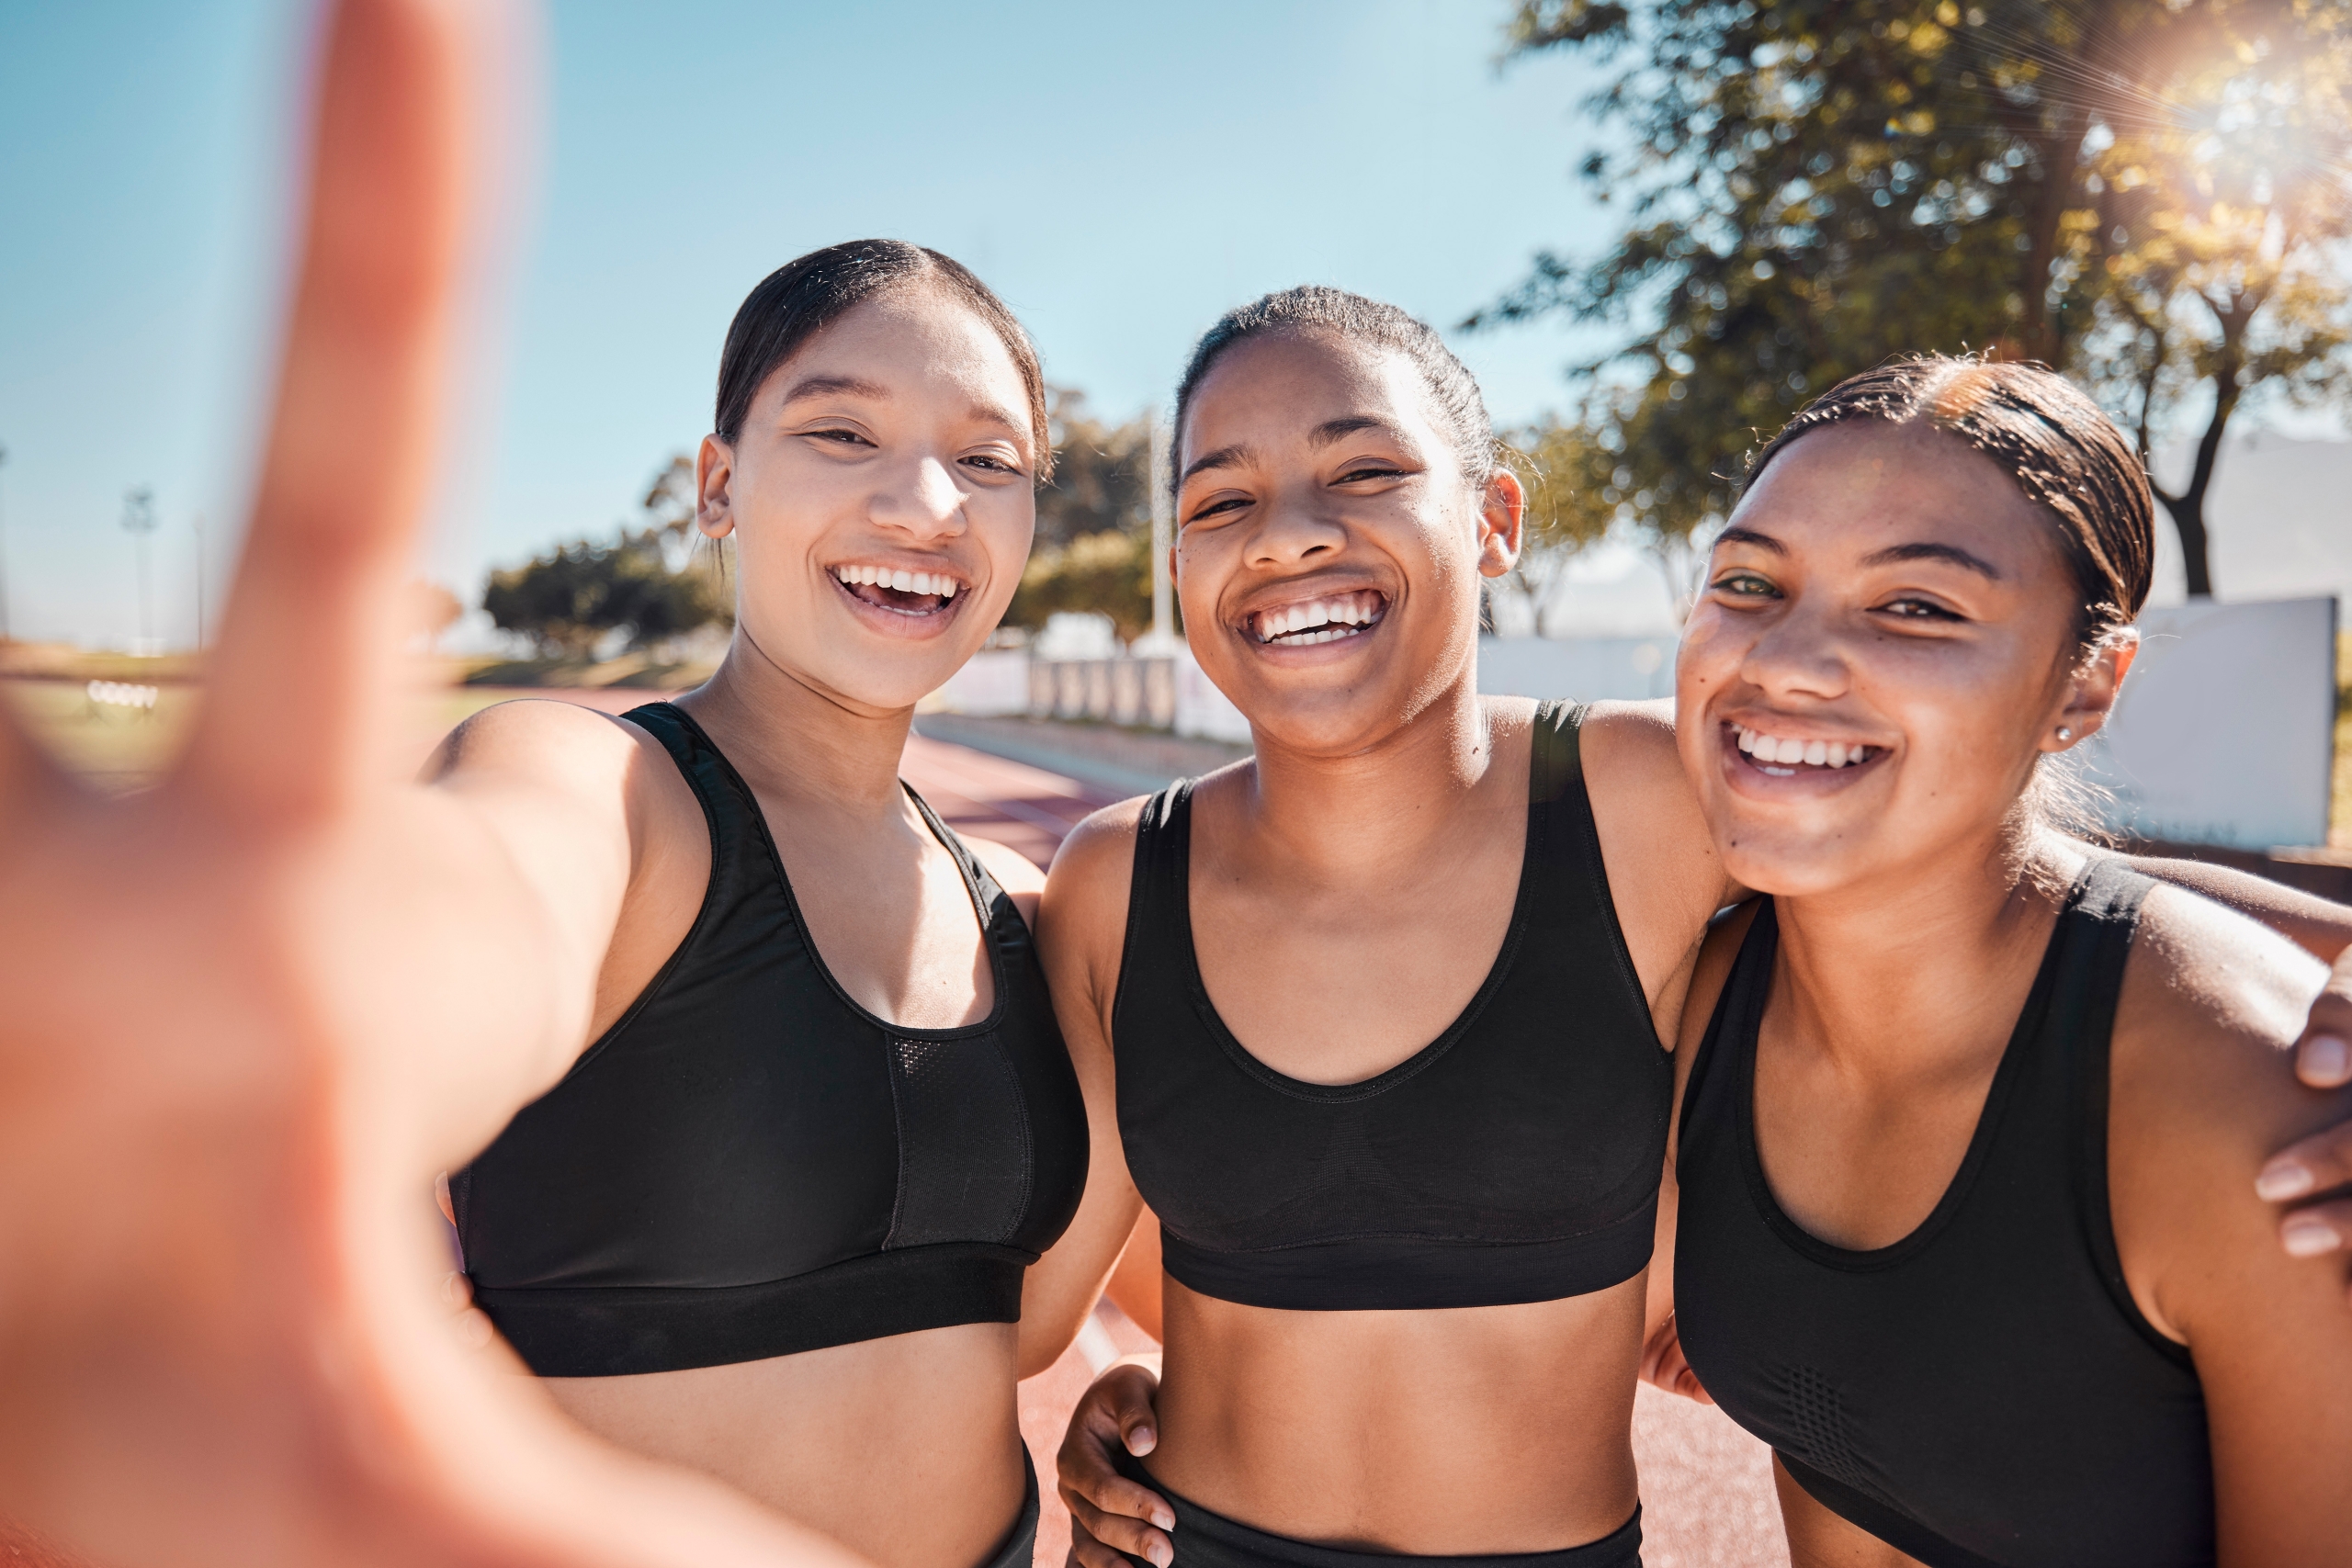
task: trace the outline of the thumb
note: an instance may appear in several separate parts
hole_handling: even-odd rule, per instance
[[[1129,1454],[1138,1457],[1149,1454],[1157,1445],[1156,1413],[1150,1401],[1148,1389],[1132,1386],[1122,1392],[1116,1414],[1121,1438]]]

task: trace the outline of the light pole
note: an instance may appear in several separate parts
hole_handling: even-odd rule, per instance
[[[0,533],[0,644],[13,640],[9,614],[7,581],[6,569],[5,535]],[[7,452],[6,446],[0,446],[0,467],[5,467]]]
[[[150,539],[157,525],[153,503],[153,492],[150,487],[140,487],[127,491],[121,526],[132,535],[135,542],[141,638],[133,650],[135,655],[149,655],[158,650],[152,631],[153,621],[150,563]]]
[[[1162,655],[1172,651],[1174,635],[1169,557],[1173,541],[1173,500],[1170,490],[1172,433],[1166,411],[1155,407],[1149,424],[1149,474],[1151,511],[1150,575],[1153,612],[1151,644],[1154,651]]]
[[[205,582],[206,562],[204,545],[205,525],[203,516],[199,513],[194,517],[192,524],[196,546],[195,583],[196,596],[196,647],[199,653],[205,645]]]

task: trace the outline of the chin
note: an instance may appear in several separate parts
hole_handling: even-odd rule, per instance
[[[1830,893],[1861,879],[1868,872],[1864,854],[1851,839],[1834,832],[1798,832],[1750,825],[1736,825],[1717,834],[1717,846],[1727,874],[1742,886],[1783,898]]]

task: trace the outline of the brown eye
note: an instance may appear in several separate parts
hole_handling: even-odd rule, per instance
[[[1881,607],[1883,613],[1908,619],[1956,621],[1962,618],[1948,609],[1928,600],[1914,597],[1903,597],[1891,602]]]

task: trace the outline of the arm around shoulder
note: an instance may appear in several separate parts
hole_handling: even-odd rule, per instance
[[[2324,971],[2283,941],[2212,905],[2160,888],[2150,895],[2127,976],[2114,1038],[2109,1163],[2115,1230],[2130,1286],[2157,1330],[2186,1342],[2194,1357],[2207,1405],[2220,1520],[2221,1562],[2231,1565],[2327,1560],[2352,1533],[2352,1495],[2341,1483],[2352,1462],[2352,1332],[2335,1261],[2289,1258],[2276,1244],[2274,1211],[2255,1194],[2251,1177],[2272,1147],[2352,1114],[2352,1090],[2316,1091],[2295,1081],[2289,1053]]]
[[[1036,919],[1038,950],[1052,991],[1056,1015],[1086,1103],[1090,1134],[1090,1171],[1078,1213],[1061,1239],[1029,1271],[1023,1292],[1020,1360],[1023,1377],[1045,1370],[1068,1348],[1098,1298],[1134,1225],[1140,1202],[1127,1172],[1117,1126],[1109,1018],[1124,937],[1129,874],[1141,804],[1137,799],[1094,813],[1066,839],[1047,876]]]

